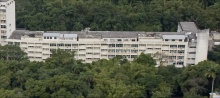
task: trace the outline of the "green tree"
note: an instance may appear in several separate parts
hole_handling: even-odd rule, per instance
[[[18,61],[27,60],[27,57],[25,52],[21,50],[19,46],[11,45],[7,45],[3,46],[0,46],[0,56],[1,60],[14,60]]]
[[[156,65],[156,61],[148,54],[141,53],[135,60],[134,58],[134,62],[138,63],[143,65],[154,66]]]
[[[217,70],[218,68],[216,67],[220,67],[219,65],[212,62],[211,61],[209,67],[210,65],[210,67],[205,74],[206,77],[211,78],[212,78],[212,84],[211,93],[212,93],[211,97],[213,98],[213,92],[214,94],[213,90],[214,88],[214,84],[216,77]]]

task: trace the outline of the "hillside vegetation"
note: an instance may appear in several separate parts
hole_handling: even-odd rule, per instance
[[[46,31],[50,30],[55,31],[63,30],[72,31],[81,30],[89,26],[92,30],[127,31],[176,31],[177,23],[181,21],[191,21],[195,22],[201,28],[210,28],[214,30],[220,29],[220,1],[218,0],[16,0],[16,8],[17,28],[25,28],[29,30],[42,30]]]
[[[208,96],[211,91],[212,81],[214,81],[214,91],[219,91],[220,87],[220,65],[212,61],[204,61],[194,66],[190,66],[180,69],[173,66],[166,66],[154,67],[155,62],[150,55],[142,54],[132,62],[129,62],[125,59],[118,57],[108,60],[103,59],[89,64],[84,64],[79,60],[72,59],[75,53],[61,50],[53,51],[52,57],[45,60],[45,62],[31,62],[26,58],[25,53],[20,50],[19,47],[13,46],[0,46],[0,84],[0,97],[3,98],[169,98],[173,97],[194,98],[208,98]]]

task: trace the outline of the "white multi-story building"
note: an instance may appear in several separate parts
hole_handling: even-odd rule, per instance
[[[90,31],[87,29],[83,31],[46,31],[48,32],[38,31],[15,30],[15,0],[0,0],[0,15],[1,29],[0,27],[1,35],[1,40],[0,38],[1,45],[10,44],[15,44],[20,46],[22,50],[26,52],[28,56],[31,61],[43,61],[51,56],[51,51],[53,50],[62,49],[66,51],[76,51],[75,59],[80,59],[88,63],[101,59],[107,59],[112,58],[116,56],[122,56],[127,59],[131,61],[141,53],[146,53],[152,55],[155,60],[157,61],[157,65],[175,65],[176,67],[180,67],[197,64],[199,62],[207,59],[207,55],[209,39],[209,29],[203,30],[198,29],[194,22],[181,22],[178,24],[178,28],[177,32],[144,32],[122,31]]]
[[[7,44],[6,39],[9,38],[12,33],[16,28],[15,23],[15,1],[13,0],[0,0],[0,32],[1,30],[0,36],[1,34],[0,41],[1,45],[3,45]]]
[[[198,30],[194,22],[180,22],[178,26],[178,32],[144,32],[122,31],[90,31],[87,29],[83,31],[49,31],[45,32],[41,31],[34,31],[18,30],[14,31],[8,40],[7,40],[9,44],[15,44],[20,46],[22,50],[26,52],[31,61],[43,61],[51,56],[51,50],[62,49],[66,51],[76,51],[75,59],[80,59],[88,63],[101,59],[109,59],[114,57],[118,55],[126,58],[131,61],[141,53],[146,53],[152,55],[157,61],[157,65],[170,65],[174,64],[176,67],[180,67],[197,64],[199,62],[207,59],[209,33],[209,29],[203,30]]]

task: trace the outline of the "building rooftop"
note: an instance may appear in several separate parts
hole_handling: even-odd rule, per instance
[[[0,2],[7,2],[9,0],[0,0]]]
[[[179,22],[180,26],[183,31],[188,31],[193,33],[197,33],[198,31],[198,29],[195,23],[193,22]]]
[[[71,36],[75,37],[76,35],[80,38],[137,38],[140,34],[142,35],[146,35],[143,37],[154,37],[160,35],[158,36],[162,37],[162,35],[184,35],[184,33],[176,32],[153,32],[131,31],[87,31],[55,31],[36,31],[20,30],[15,30],[11,35],[9,38],[10,39],[20,39],[22,36],[27,35],[31,37],[36,37],[32,35],[43,36],[59,36],[59,34],[62,34],[66,37]],[[31,35],[33,36],[30,36]]]

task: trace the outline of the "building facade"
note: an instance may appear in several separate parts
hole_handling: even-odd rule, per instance
[[[0,41],[1,45],[3,45],[7,44],[6,39],[9,38],[12,33],[16,28],[15,23],[15,1],[13,0],[0,0],[0,29],[1,33],[0,34],[1,36]]]
[[[121,31],[90,31],[87,29],[83,31],[70,31],[72,32],[64,31],[49,31],[45,32],[41,31],[26,31],[18,30],[14,31],[10,38],[7,40],[8,44],[15,44],[20,46],[22,50],[26,52],[31,61],[43,61],[51,56],[51,51],[55,50],[60,49],[67,51],[76,51],[75,59],[80,59],[85,62],[88,63],[102,59],[109,59],[117,56],[121,56],[131,61],[138,56],[141,52],[151,55],[157,62],[157,66],[162,65],[174,65],[177,67],[181,67],[189,65],[194,65],[201,61],[206,60],[207,58],[209,29],[203,30],[199,30],[193,22],[180,22],[178,27],[178,32],[143,32]],[[191,27],[195,27],[195,31],[191,30],[186,30],[187,27],[183,28],[186,25]]]

